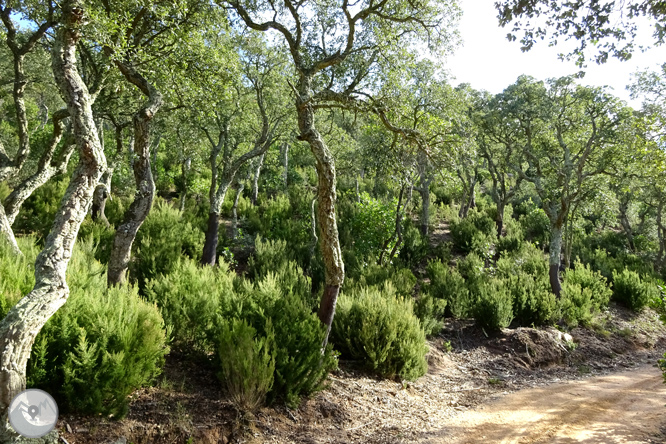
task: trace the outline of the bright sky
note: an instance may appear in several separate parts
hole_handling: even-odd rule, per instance
[[[522,74],[530,75],[540,80],[572,74],[581,70],[572,62],[563,62],[558,59],[557,54],[564,51],[564,47],[548,47],[547,40],[538,42],[531,51],[522,54],[519,41],[509,42],[505,37],[512,27],[500,28],[494,6],[495,0],[458,0],[464,12],[459,28],[464,45],[457,49],[456,53],[448,59],[446,66],[454,77],[453,84],[470,83],[473,88],[498,93],[511,84]],[[607,85],[612,87],[615,95],[625,100],[635,108],[640,108],[640,101],[631,101],[625,86],[631,82],[631,73],[646,69],[656,70],[662,62],[666,62],[666,45],[648,50],[645,54],[637,51],[629,61],[623,62],[611,58],[603,65],[597,65],[591,61],[586,69],[586,76],[579,81],[583,84],[598,86]],[[653,42],[651,25],[647,24],[639,30],[638,41],[648,44]]]

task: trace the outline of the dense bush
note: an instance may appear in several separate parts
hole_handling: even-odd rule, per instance
[[[500,280],[496,279],[490,279],[475,288],[472,294],[474,301],[472,309],[472,314],[477,323],[484,329],[495,330],[507,327],[511,322],[513,318],[512,301],[512,297],[510,293]]]
[[[95,259],[99,261],[103,264],[108,264],[115,236],[115,230],[111,227],[107,227],[103,222],[93,222],[92,219],[86,218],[81,225],[79,231],[77,238],[85,242],[91,240],[95,248]]]
[[[534,208],[523,216],[520,217],[519,221],[523,228],[525,239],[541,247],[547,245],[550,241],[550,221],[544,210],[540,208]]]
[[[256,330],[256,338],[267,338],[271,334],[267,329],[271,324],[275,340],[273,349],[270,353],[275,359],[275,369],[273,386],[268,395],[269,402],[281,399],[293,406],[298,404],[301,397],[309,395],[323,388],[327,374],[338,365],[330,344],[323,355],[321,347],[326,330],[312,310],[312,304],[307,295],[292,291],[284,291],[284,279],[270,271],[265,277],[253,284],[247,281],[237,288],[238,294],[229,310],[223,313],[219,320],[219,326],[230,319],[235,318],[243,320]],[[298,285],[290,285],[292,289]]]
[[[511,218],[505,219],[504,227],[505,235],[499,238],[497,242],[497,252],[511,252],[518,251],[522,245],[524,236],[522,227],[518,222]]]
[[[418,264],[427,256],[430,250],[430,245],[427,236],[423,236],[419,228],[415,226],[409,217],[405,222],[405,226],[403,236],[403,242],[400,250],[399,257],[405,265],[411,268],[415,267]]]
[[[544,325],[551,321],[557,312],[557,301],[554,294],[551,291],[548,279],[540,278],[530,275],[524,272],[519,272],[503,278],[503,283],[512,298],[513,304],[513,314],[516,321],[522,326],[539,325]]]
[[[398,296],[409,297],[412,295],[417,280],[413,273],[408,268],[398,268],[391,266],[381,266],[376,264],[372,264],[363,268],[361,274],[357,280],[350,279],[346,280],[346,289],[350,290],[354,288],[374,286],[382,288],[386,283],[390,282]]]
[[[492,218],[484,212],[473,211],[469,213],[468,217],[457,222],[451,222],[451,235],[455,246],[461,251],[466,253],[475,252],[485,254],[496,240],[496,225]]]
[[[148,384],[160,373],[164,357],[168,350],[165,344],[164,323],[156,307],[145,302],[139,297],[135,287],[127,286],[107,288],[105,268],[94,259],[93,243],[77,244],[68,269],[67,278],[71,293],[67,302],[47,323],[37,336],[28,365],[28,385],[45,389],[56,396],[62,408],[88,413],[102,413],[119,417],[127,413],[128,395],[137,388]]]
[[[138,282],[141,289],[150,280],[161,274],[167,275],[174,270],[182,256],[186,256],[195,260],[199,260],[202,252],[204,234],[189,223],[185,222],[180,211],[172,207],[162,199],[157,199],[151,211],[139,231],[134,246],[134,261],[130,263],[130,276]]]
[[[548,269],[548,262],[543,253],[532,244],[524,243],[518,251],[503,253],[501,258],[496,262],[496,275],[503,280],[503,284],[511,295],[513,300],[513,310],[514,318],[519,324],[524,326],[545,324],[551,321],[557,314],[557,301],[550,288]]]
[[[236,408],[244,412],[252,412],[261,406],[273,385],[275,368],[274,343],[274,334],[269,322],[265,329],[267,335],[259,338],[255,329],[242,320],[232,319],[220,326],[218,341],[218,354],[221,368],[220,377],[229,397]]]
[[[469,291],[466,287],[464,278],[455,270],[438,260],[430,262],[426,269],[427,275],[430,280],[430,284],[427,289],[428,294],[436,300],[442,300],[446,302],[444,305],[447,313],[457,318],[463,318],[469,315],[470,305]],[[442,307],[442,305],[433,302],[434,306]]]
[[[283,240],[263,240],[259,235],[255,240],[255,249],[254,253],[250,258],[248,264],[250,275],[256,280],[266,277],[271,272],[279,282],[281,290],[287,293],[291,292],[296,293],[305,297],[313,304],[313,300],[309,295],[311,291],[311,282],[309,278],[305,276],[301,268],[292,260],[288,246],[287,241]]]
[[[30,292],[33,288],[35,283],[34,274],[34,262],[39,250],[36,246],[36,238],[32,237],[17,237],[17,243],[23,254],[22,256],[16,255],[9,246],[4,237],[0,237],[0,283],[0,319],[5,317],[11,307],[13,307],[19,299]]]
[[[43,244],[52,226],[56,213],[69,182],[68,178],[63,178],[49,181],[39,188],[23,203],[14,223],[12,228],[16,234],[35,234],[38,238],[39,244]]]
[[[422,292],[421,296],[414,301],[414,313],[420,320],[422,328],[427,336],[433,336],[440,332],[443,326],[443,322],[442,320],[446,314],[447,301],[444,299],[436,298],[428,293]]]
[[[144,293],[148,301],[156,303],[160,310],[166,324],[171,330],[175,344],[200,351],[210,351],[212,347],[211,334],[217,313],[225,307],[227,312],[234,296],[233,287],[234,274],[229,272],[226,264],[221,261],[217,267],[202,267],[192,259],[184,258],[176,264],[171,274],[161,275],[147,282]]]
[[[567,270],[564,274],[560,304],[562,317],[568,325],[575,326],[580,323],[585,324],[589,323],[594,314],[607,306],[613,291],[606,284],[606,278],[602,276],[599,272],[594,272],[588,265],[584,266],[578,261],[574,268]]]
[[[613,298],[634,311],[638,311],[647,305],[654,290],[652,283],[642,280],[638,273],[625,269],[619,273],[614,270],[612,275],[613,281]]]
[[[425,334],[418,319],[413,312],[413,305],[411,299],[397,298],[391,286],[387,285],[382,292],[375,287],[365,288],[351,294],[340,297],[332,331],[332,340],[344,356],[360,360],[372,370],[383,377],[413,380],[423,375],[427,371]]]

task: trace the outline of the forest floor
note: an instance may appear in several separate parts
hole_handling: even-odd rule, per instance
[[[593,328],[575,328],[566,335],[553,328],[539,329],[524,328],[508,329],[488,336],[470,321],[449,322],[437,339],[429,342],[429,373],[412,383],[373,379],[359,369],[358,362],[340,361],[340,369],[331,375],[329,387],[294,409],[279,406],[263,408],[253,417],[240,417],[225,398],[215,373],[207,363],[194,364],[175,351],[170,354],[161,380],[155,387],[138,390],[133,395],[128,417],[119,420],[62,414],[58,427],[65,442],[72,444],[142,443],[301,443],[305,444],[334,443],[426,443],[430,444],[571,442],[602,443],[666,442],[659,428],[666,424],[662,414],[666,398],[657,361],[666,350],[666,329],[650,309],[637,315],[613,304],[609,310],[596,320]],[[610,428],[623,439],[614,441],[601,434]]]

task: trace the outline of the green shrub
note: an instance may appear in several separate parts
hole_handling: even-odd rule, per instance
[[[638,273],[625,269],[619,273],[614,270],[612,275],[613,279],[613,298],[617,301],[634,311],[639,311],[648,304],[653,289],[651,283],[642,280]]]
[[[518,222],[511,218],[505,220],[504,226],[505,234],[497,242],[497,251],[502,252],[511,252],[518,251],[522,245],[524,236],[522,228]]]
[[[523,228],[525,239],[541,247],[547,245],[550,241],[550,221],[544,210],[540,208],[534,208],[525,215],[520,217],[519,221]]]
[[[255,240],[255,252],[250,258],[248,263],[249,267],[250,275],[257,279],[265,278],[270,272],[276,277],[282,291],[286,293],[292,292],[305,297],[311,293],[311,282],[309,278],[305,276],[301,268],[290,257],[286,240],[262,240],[261,236],[257,236]],[[312,305],[313,302],[311,297],[306,297]]]
[[[588,265],[584,266],[577,261],[575,268],[567,270],[564,274],[564,278],[562,284],[562,291],[560,299],[560,308],[562,317],[567,324],[572,327],[581,324],[588,324],[591,320],[594,313],[607,306],[612,292],[606,285],[606,279],[598,272],[593,272]]]
[[[516,321],[522,326],[539,325],[544,325],[551,321],[555,315],[557,310],[557,301],[554,294],[551,291],[549,281],[542,278],[540,279],[523,272],[510,275],[503,279],[503,283],[511,296],[513,301],[513,314]]]
[[[427,293],[423,293],[414,303],[414,313],[419,319],[423,329],[427,336],[433,336],[440,332],[443,326],[442,320],[446,313],[447,300],[436,298]]]
[[[455,246],[461,251],[466,253],[475,252],[485,254],[496,240],[495,223],[487,214],[480,212],[474,211],[469,213],[468,217],[457,222],[451,222],[451,235]]]
[[[479,256],[474,253],[471,253],[464,258],[458,261],[456,265],[459,274],[464,278],[466,286],[470,292],[475,292],[477,288],[487,280],[488,276],[485,269],[485,263]]]
[[[384,377],[391,378],[398,377],[402,379],[413,380],[423,375],[427,371],[425,334],[418,319],[413,312],[413,304],[411,299],[396,298],[394,290],[387,284],[383,293],[375,287],[365,288],[349,295],[344,295],[340,297],[332,331],[332,339],[343,355],[364,362],[371,370]]]
[[[396,239],[390,240],[395,228],[397,199],[387,202],[374,198],[365,192],[361,194],[361,201],[354,204],[357,208],[353,215],[351,222],[351,228],[354,238],[353,243],[353,247],[357,254],[362,257],[367,258],[371,256],[379,256],[383,246],[386,252],[390,252],[395,245]]]
[[[248,263],[250,275],[256,278],[265,277],[269,272],[273,272],[285,268],[291,259],[288,252],[286,240],[264,240],[260,234],[255,238],[255,248],[253,256],[250,258]]]
[[[16,234],[35,234],[39,240],[39,244],[43,245],[43,243],[51,229],[56,213],[69,182],[69,178],[56,178],[47,182],[36,190],[32,194],[22,205],[13,225],[13,229]]]
[[[87,413],[101,413],[120,417],[127,413],[128,395],[137,388],[151,383],[159,373],[166,353],[164,323],[156,307],[143,301],[139,296],[135,287],[127,286],[107,288],[105,268],[94,259],[92,242],[84,244],[78,243],[68,269],[67,278],[71,293],[66,303],[47,323],[37,336],[28,365],[28,385],[42,388],[55,395],[61,408]]]
[[[233,284],[234,274],[229,272],[226,264],[221,261],[217,267],[202,267],[192,259],[184,258],[179,261],[170,274],[160,276],[147,282],[144,293],[147,300],[157,304],[166,324],[172,331],[173,339],[176,344],[184,347],[206,352],[211,350],[211,333],[217,312],[224,307],[228,307],[235,296],[233,290]]]
[[[571,285],[579,285],[582,289],[589,288],[591,291],[592,297],[591,301],[593,305],[593,311],[598,311],[607,307],[611,296],[613,292],[607,285],[607,279],[598,272],[594,272],[587,263],[584,267],[580,262],[576,261],[573,269],[567,270],[564,274],[564,281]]]
[[[17,237],[17,243],[23,254],[22,256],[15,254],[4,238],[0,237],[0,319],[4,318],[11,307],[13,307],[21,298],[29,293],[33,288],[35,283],[34,274],[34,262],[39,251],[36,245],[36,239],[32,236],[27,237]]]
[[[103,222],[94,222],[90,219],[86,218],[81,225],[77,238],[85,242],[90,237],[94,246],[95,244],[95,259],[99,261],[103,264],[108,264],[115,236],[115,230],[111,227],[107,227]]]
[[[504,252],[496,264],[496,276],[502,280],[513,300],[513,310],[514,318],[519,324],[524,326],[545,324],[553,320],[557,313],[557,301],[550,288],[548,269],[548,263],[542,251],[538,250],[533,244],[524,243],[519,250],[512,252]]]
[[[157,199],[150,213],[138,232],[134,247],[134,260],[130,265],[131,276],[143,287],[147,281],[154,279],[161,274],[166,275],[172,272],[183,255],[196,260],[200,260],[203,244],[204,234],[183,220],[182,213],[161,199]]]
[[[512,303],[512,296],[500,280],[492,279],[476,287],[474,294],[474,304],[472,308],[472,313],[475,320],[483,329],[496,330],[507,327],[511,322],[513,318]]]
[[[426,269],[427,275],[430,280],[430,284],[427,291],[431,296],[437,300],[442,300],[446,302],[445,306],[447,314],[459,318],[463,318],[469,316],[470,305],[469,292],[465,285],[465,280],[458,272],[440,261],[436,260],[429,263]]]
[[[243,320],[256,330],[258,339],[268,337],[267,325],[272,325],[275,346],[272,354],[275,359],[274,382],[267,399],[271,402],[281,399],[291,406],[297,405],[300,399],[322,389],[328,373],[337,366],[337,360],[330,344],[322,355],[321,347],[326,330],[312,310],[312,302],[309,290],[304,293],[293,289],[285,291],[284,278],[279,275],[284,271],[276,273],[268,272],[265,277],[253,284],[246,280],[236,287],[237,295],[229,309],[223,307],[220,323],[226,318],[237,318]],[[303,272],[297,267],[296,272]]]
[[[423,236],[419,228],[415,226],[413,222],[408,218],[405,223],[403,238],[403,242],[400,250],[399,257],[407,267],[413,268],[425,258],[429,252],[430,246],[427,236]]]
[[[236,408],[244,412],[253,412],[261,406],[273,385],[275,368],[275,340],[273,330],[269,320],[265,330],[267,335],[259,338],[255,329],[242,320],[232,319],[221,324],[218,341],[218,355],[220,359],[221,368],[220,377],[231,401]]]
[[[362,287],[376,286],[381,288],[385,283],[390,282],[398,296],[411,297],[417,280],[413,273],[408,268],[398,268],[391,266],[382,266],[375,264],[371,264],[362,269],[360,277],[355,281],[350,279],[347,289]]]

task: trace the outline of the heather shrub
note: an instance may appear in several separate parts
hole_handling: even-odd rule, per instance
[[[337,360],[330,344],[322,355],[322,346],[325,330],[318,318],[312,311],[312,301],[309,292],[294,291],[295,286],[286,291],[280,273],[268,272],[263,278],[254,282],[244,281],[236,287],[237,296],[228,308],[223,308],[218,319],[218,326],[222,325],[226,319],[236,318],[244,321],[256,331],[255,339],[268,338],[271,334],[268,326],[271,326],[274,337],[273,348],[271,354],[275,360],[275,367],[273,385],[267,395],[268,402],[282,400],[291,406],[296,406],[302,397],[308,396],[324,387],[327,374],[337,366]]]
[[[161,199],[157,199],[150,213],[139,230],[134,245],[134,260],[130,264],[130,276],[139,283],[141,289],[150,280],[161,274],[166,275],[172,272],[183,255],[199,261],[203,247],[204,234],[183,219],[182,213]]]
[[[428,262],[426,270],[430,283],[427,289],[428,294],[436,300],[446,301],[443,305],[441,303],[435,304],[433,300],[434,308],[439,307],[445,308],[447,314],[458,318],[463,318],[469,316],[470,302],[469,292],[465,284],[464,278],[454,269],[438,260]]]
[[[606,285],[606,279],[598,272],[592,271],[589,265],[583,266],[577,261],[575,268],[567,270],[564,274],[564,278],[562,284],[562,291],[560,299],[560,308],[562,319],[570,326],[576,326],[579,324],[588,324],[591,320],[594,314],[607,306],[612,292]]]
[[[383,377],[413,380],[423,375],[427,371],[425,334],[418,319],[414,314],[412,299],[396,298],[394,288],[389,284],[381,291],[374,287],[364,288],[350,294],[340,296],[332,332],[332,340],[343,355],[364,362],[370,370]]]
[[[16,238],[17,243],[23,254],[22,256],[15,254],[4,237],[0,237],[0,319],[4,318],[9,310],[19,301],[19,299],[27,294],[33,289],[35,281],[34,276],[34,262],[39,250],[36,245],[36,240],[34,236]]]
[[[534,208],[518,219],[523,228],[525,239],[537,245],[542,246],[547,245],[550,241],[550,221],[544,210],[540,208]]]
[[[205,352],[210,351],[212,347],[210,340],[216,314],[224,307],[228,307],[235,296],[233,289],[234,274],[229,272],[228,267],[225,262],[221,262],[215,267],[202,267],[192,259],[184,258],[179,261],[170,274],[160,276],[147,282],[144,291],[146,299],[158,306],[166,324],[171,330],[173,341],[179,346]]]
[[[478,325],[485,329],[492,330],[497,330],[507,327],[511,322],[513,318],[512,301],[512,296],[508,290],[503,284],[503,282],[497,279],[491,279],[476,287],[473,292],[474,303],[472,307],[472,314]]]
[[[413,273],[408,268],[399,268],[391,266],[381,266],[376,264],[372,264],[362,268],[360,277],[356,280],[350,279],[346,289],[374,286],[381,287],[387,282],[391,283],[397,295],[407,297],[411,296],[417,280]]]
[[[220,359],[220,378],[231,401],[238,410],[245,412],[252,412],[261,407],[273,385],[275,368],[275,340],[273,330],[269,319],[265,330],[266,336],[257,336],[257,331],[244,320],[232,319],[221,323],[218,335],[218,355]]]
[[[430,245],[427,236],[423,236],[419,228],[415,226],[413,222],[408,218],[405,222],[405,226],[403,236],[403,242],[398,256],[403,262],[407,266],[411,268],[420,263],[427,255],[430,249]]]
[[[103,222],[93,222],[92,219],[86,218],[81,224],[77,238],[85,242],[89,239],[91,239],[94,246],[95,258],[97,260],[103,264],[108,264],[115,236],[115,230],[111,227],[107,227]]]
[[[51,229],[56,213],[69,182],[69,178],[57,178],[50,180],[33,192],[31,196],[23,203],[17,216],[12,228],[16,234],[36,234],[39,244],[42,245]]]
[[[426,336],[433,336],[440,332],[443,326],[442,320],[445,316],[446,312],[447,300],[434,297],[428,293],[422,293],[420,297],[414,301],[414,313],[419,319]]]
[[[645,307],[648,303],[654,290],[653,285],[649,282],[642,280],[638,273],[625,269],[619,273],[614,270],[612,275],[613,281],[613,299],[626,306],[634,311],[639,311]]]
[[[467,218],[454,222],[452,221],[450,226],[453,242],[457,249],[465,253],[474,252],[485,254],[496,240],[495,225],[494,221],[487,214],[476,211],[471,211]]]
[[[91,241],[77,244],[68,268],[67,278],[71,293],[66,303],[47,323],[37,336],[28,365],[28,385],[45,389],[56,396],[61,408],[86,413],[98,413],[120,417],[127,413],[129,394],[139,387],[150,384],[160,372],[166,352],[164,323],[156,306],[145,302],[139,297],[136,287],[126,286],[107,288],[105,268],[94,259],[94,249]]]
[[[499,238],[497,242],[497,252],[514,252],[519,250],[522,246],[524,235],[521,225],[515,220],[511,218],[505,219],[504,226],[505,235]]]

